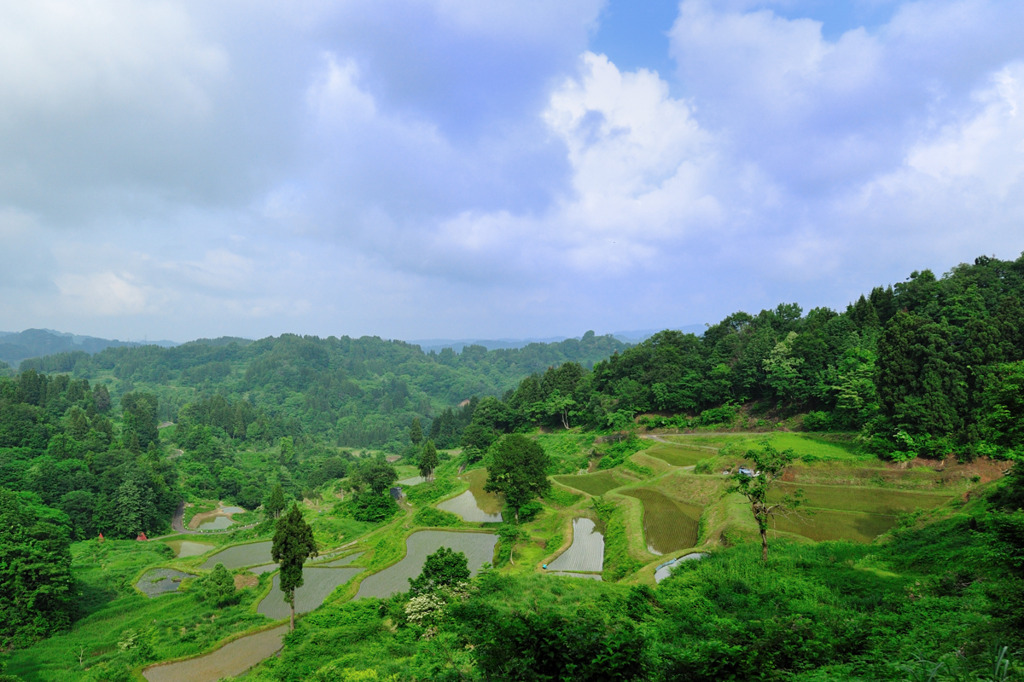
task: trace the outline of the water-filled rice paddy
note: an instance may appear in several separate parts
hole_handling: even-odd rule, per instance
[[[409,589],[409,579],[417,577],[420,573],[427,557],[443,546],[466,555],[471,574],[475,575],[484,563],[493,562],[494,548],[498,537],[490,533],[460,533],[448,531],[427,530],[414,533],[406,539],[407,551],[406,557],[399,562],[363,580],[355,599],[366,597],[386,597]]]
[[[145,572],[136,583],[136,587],[150,598],[163,594],[177,591],[183,579],[196,577],[191,574],[168,568],[155,568]]]
[[[344,584],[364,569],[356,567],[328,568],[317,568],[306,566],[303,572],[303,585],[295,590],[295,613],[305,613],[318,608],[337,586]],[[280,589],[280,576],[275,574],[271,591],[260,603],[257,611],[273,619],[281,619],[289,616],[290,610]]]
[[[229,547],[213,555],[198,568],[211,571],[219,562],[229,569],[272,563],[271,551],[272,541],[263,541]]]
[[[774,530],[797,534],[815,541],[846,540],[869,542],[895,525],[897,517],[890,515],[822,509],[813,509],[802,515],[799,510],[787,516],[777,515],[774,521]]]
[[[663,554],[696,545],[698,538],[698,524],[702,508],[673,500],[657,490],[647,488],[624,490],[622,494],[637,498],[643,503],[643,525],[648,548],[653,554]]]
[[[207,543],[197,542],[186,540],[175,540],[165,543],[170,546],[175,553],[175,556],[179,558],[199,556],[214,548],[215,545]]]
[[[467,490],[461,494],[438,504],[436,508],[459,515],[464,521],[473,522],[487,522],[498,523],[502,521],[502,515],[498,513],[486,513],[478,506],[477,499],[471,491]]]
[[[708,555],[701,553],[690,553],[683,556],[675,558],[660,565],[656,568],[654,576],[656,583],[659,583],[670,575],[673,568],[680,563],[688,561],[699,560]]]
[[[396,485],[401,485],[414,486],[419,484],[425,482],[426,479],[422,476],[412,476],[414,477],[405,478],[397,481]]]
[[[573,573],[586,572],[599,572],[603,571],[604,536],[597,528],[594,522],[588,518],[577,518],[572,521],[573,535],[572,543],[568,549],[547,565],[549,571],[561,571]]]
[[[283,647],[283,639],[289,629],[287,624],[275,628],[237,639],[209,654],[179,662],[152,667],[144,671],[144,677],[151,682],[179,682],[184,679],[193,682],[215,682],[220,679],[238,676],[264,659],[272,655]]]
[[[578,475],[562,475],[553,477],[557,482],[595,496],[603,495],[609,491],[625,484],[628,480],[609,470]]]
[[[486,469],[475,469],[464,474],[461,478],[469,483],[470,487],[469,490],[476,501],[477,507],[485,513],[490,514],[498,514],[502,509],[504,502],[504,496],[501,494],[486,492],[484,489],[487,479],[488,474]]]
[[[225,530],[235,523],[230,517],[218,515],[209,520],[203,522],[199,524],[197,529],[201,531],[220,530]]]

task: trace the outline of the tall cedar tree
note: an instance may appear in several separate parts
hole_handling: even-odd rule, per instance
[[[272,543],[272,559],[280,565],[280,589],[290,607],[290,629],[294,630],[295,611],[294,606],[294,591],[303,585],[303,564],[305,560],[317,556],[317,550],[311,527],[304,520],[297,504],[293,503],[291,510],[278,521]]]
[[[503,437],[489,448],[488,478],[484,489],[489,492],[500,492],[504,494],[506,503],[513,513],[518,524],[520,509],[533,499],[546,493],[550,487],[546,471],[551,462],[549,457],[538,443],[520,434],[511,434]]]
[[[419,469],[422,476],[428,480],[432,478],[433,471],[439,465],[439,460],[436,448],[433,441],[428,439],[425,444],[420,458]]]

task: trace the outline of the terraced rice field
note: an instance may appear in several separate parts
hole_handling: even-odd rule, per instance
[[[167,542],[175,553],[175,556],[179,558],[199,556],[213,549],[215,545],[207,543],[196,542],[187,540],[176,540]]]
[[[231,678],[239,675],[282,648],[284,636],[288,633],[288,624],[237,639],[209,654],[179,662],[151,667],[142,673],[149,682],[178,682],[185,680],[192,682],[215,682],[224,678]]]
[[[547,565],[549,571],[573,573],[600,573],[603,569],[604,537],[590,518],[577,518],[572,521],[573,535],[572,543],[568,549]]]
[[[213,555],[198,568],[211,571],[220,562],[228,569],[272,563],[271,551],[272,541],[265,541],[229,547]]]
[[[437,504],[437,508],[457,515],[467,522],[484,522],[499,523],[503,520],[501,513],[490,514],[483,511],[478,505],[477,498],[468,490],[459,495]]]
[[[650,488],[635,488],[621,493],[639,499],[643,504],[643,526],[648,548],[653,554],[664,554],[696,545],[698,538],[698,524],[702,508],[674,500],[660,492]]]
[[[155,568],[148,571],[142,575],[135,586],[148,597],[152,598],[158,595],[177,591],[183,579],[196,577],[195,575],[167,568]]]
[[[696,465],[700,460],[717,455],[717,451],[710,449],[704,449],[691,446],[659,442],[644,450],[645,454],[662,460],[671,465],[682,467]]]
[[[625,484],[629,481],[610,470],[600,471],[601,472],[576,475],[562,475],[553,477],[557,482],[594,496],[604,495],[611,490]]]
[[[346,566],[362,556],[363,556],[364,552],[358,552],[339,559],[336,559],[322,563],[315,564],[315,566],[334,567]]]
[[[218,515],[207,521],[205,521],[199,524],[197,529],[201,531],[224,530],[235,524],[231,517]]]
[[[795,513],[788,516],[778,516],[774,522],[774,529],[781,532],[797,534],[815,541],[846,540],[869,542],[895,525],[898,517],[890,515],[822,509],[807,510],[812,514],[803,514]]]
[[[295,613],[306,613],[319,607],[335,588],[346,583],[364,569],[355,567],[329,568],[306,567],[303,572],[304,584],[295,590]],[[275,620],[288,617],[290,610],[280,589],[280,576],[275,574],[271,591],[260,603],[257,611]]]
[[[949,493],[919,492],[873,487],[832,485],[799,484],[778,482],[768,498],[773,501],[802,489],[804,496],[803,505],[811,508],[861,512],[889,515],[937,507],[949,501],[952,497]]]
[[[504,498],[502,494],[491,493],[484,490],[488,474],[486,469],[477,469],[466,473],[461,478],[469,483],[470,486],[469,491],[473,496],[479,509],[485,513],[490,514],[499,514],[504,504]]]
[[[366,597],[384,597],[409,590],[409,579],[417,577],[420,573],[427,557],[443,546],[466,555],[471,574],[475,575],[484,564],[493,562],[497,536],[491,533],[464,533],[428,530],[414,533],[406,539],[407,552],[406,557],[399,562],[363,580],[355,599]]]
[[[682,562],[698,560],[703,559],[708,554],[700,553],[690,553],[666,562],[656,567],[654,577],[656,583],[659,583],[670,575],[673,568]]]

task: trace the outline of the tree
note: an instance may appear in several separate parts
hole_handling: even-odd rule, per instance
[[[276,484],[264,504],[265,511],[274,518],[280,517],[281,512],[285,509],[286,505],[283,489],[280,484]]]
[[[357,465],[356,470],[352,477],[354,483],[359,486],[368,486],[376,494],[381,494],[389,488],[398,478],[397,473],[392,465],[388,463],[384,457],[380,456],[372,460],[363,460]]]
[[[413,419],[409,429],[409,435],[410,441],[414,446],[418,446],[423,441],[423,433],[421,424],[418,417]]]
[[[7,649],[51,634],[69,625],[74,608],[74,581],[71,574],[71,561],[68,520],[64,514],[39,504],[36,496],[26,493],[14,493],[0,487],[0,595],[0,649]]]
[[[411,595],[415,595],[433,591],[441,587],[451,586],[466,581],[471,577],[467,558],[463,552],[456,552],[450,548],[442,546],[435,552],[427,557],[420,575],[409,579]]]
[[[425,444],[420,458],[419,469],[422,476],[429,480],[432,476],[434,470],[439,463],[437,451],[433,441],[428,439]]]
[[[550,487],[546,472],[552,461],[539,444],[520,434],[510,434],[503,437],[489,449],[488,479],[484,489],[489,492],[500,492],[504,494],[506,503],[513,512],[518,524],[520,509],[533,499],[546,493]]]
[[[297,505],[293,503],[291,510],[278,522],[272,541],[272,558],[280,567],[280,589],[290,607],[290,629],[294,630],[295,611],[294,606],[294,591],[303,585],[303,565],[306,559],[317,556],[317,549],[311,528],[305,521]]]
[[[239,596],[236,591],[233,577],[222,563],[218,563],[212,572],[202,580],[202,598],[208,600],[218,607],[223,607],[239,602]]]
[[[747,457],[754,462],[755,471],[751,473],[741,469],[732,476],[734,483],[729,492],[738,492],[746,497],[751,505],[751,510],[757,524],[762,542],[762,560],[767,563],[768,553],[767,532],[769,520],[776,514],[797,507],[800,502],[800,490],[793,496],[786,496],[780,502],[768,503],[768,493],[773,483],[795,459],[795,454],[789,449],[779,452],[767,441],[762,444],[762,451],[748,450]]]

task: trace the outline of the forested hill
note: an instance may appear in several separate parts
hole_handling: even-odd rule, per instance
[[[873,452],[895,460],[956,454],[964,459],[979,455],[1014,456],[1020,452],[1024,426],[1024,256],[1013,262],[981,257],[938,278],[929,270],[913,273],[906,281],[872,290],[841,312],[816,307],[805,314],[798,304],[783,304],[755,315],[737,311],[699,336],[666,330],[598,364],[589,372],[569,365],[527,378],[503,404],[478,411],[471,432],[475,436],[533,424],[553,427],[570,425],[623,426],[641,414],[641,424],[682,428],[720,424],[750,425],[739,422],[740,407],[756,417],[798,417],[805,430],[859,431]]]
[[[109,347],[136,346],[143,344],[59,332],[43,329],[29,329],[21,332],[0,332],[0,362],[15,368],[25,359],[61,353],[77,351],[87,353],[95,353]],[[156,345],[171,345],[170,342],[160,342]]]
[[[171,348],[152,346],[106,349],[93,355],[82,352],[61,353],[22,362],[20,370],[69,374],[108,386],[114,399],[133,391],[143,391],[158,397],[161,421],[177,421],[181,408],[215,395],[227,406],[211,424],[233,435],[242,432],[270,441],[285,435],[315,434],[316,438],[346,446],[365,447],[403,444],[412,421],[417,418],[436,432],[443,427],[442,440],[457,444],[457,431],[468,422],[473,405],[458,405],[479,396],[499,396],[515,387],[524,376],[569,362],[587,367],[628,347],[617,339],[588,332],[580,339],[569,339],[556,343],[531,343],[521,348],[489,350],[473,344],[456,353],[450,349],[425,353],[416,345],[372,337],[321,338],[286,334],[253,342],[240,339],[199,340]]]

